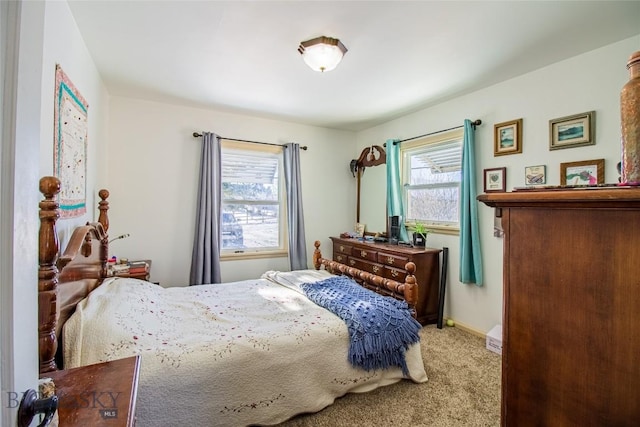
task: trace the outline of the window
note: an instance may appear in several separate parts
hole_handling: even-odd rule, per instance
[[[239,143],[222,141],[222,255],[237,254],[252,254],[257,255],[286,250],[285,245],[285,221],[286,212],[284,201],[282,162],[282,147]]]
[[[463,128],[452,131],[403,143],[401,150],[404,198],[405,202],[405,223],[410,224],[417,222],[425,223],[428,228],[438,231],[459,231],[459,213],[460,205],[459,201],[462,170],[462,150]]]

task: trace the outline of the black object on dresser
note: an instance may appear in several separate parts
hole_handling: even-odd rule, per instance
[[[418,286],[418,300],[416,307],[417,320],[423,325],[436,323],[438,315],[439,259],[440,249],[404,247],[390,244],[369,242],[355,239],[331,237],[333,244],[333,260],[395,281],[404,282],[407,272],[404,266],[409,262],[413,262],[416,266],[415,276]]]

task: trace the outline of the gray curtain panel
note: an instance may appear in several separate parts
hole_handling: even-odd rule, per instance
[[[190,285],[221,283],[220,264],[221,220],[221,147],[219,138],[215,133],[205,132],[202,138],[202,152],[200,168],[200,179],[198,193],[198,200],[190,276]]]
[[[287,212],[289,224],[288,228],[289,240],[289,251],[290,267],[292,271],[297,270],[308,269],[307,260],[306,245],[302,196],[302,191],[300,173],[300,148],[298,143],[288,143],[284,145],[284,170],[287,199]]]

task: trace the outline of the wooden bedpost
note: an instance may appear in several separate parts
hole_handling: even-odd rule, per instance
[[[98,194],[101,200],[98,207],[100,212],[99,214],[98,221],[103,227],[105,237],[102,239],[100,248],[101,252],[100,258],[101,260],[101,277],[107,277],[108,271],[107,263],[109,250],[108,249],[109,241],[108,237],[109,221],[108,215],[109,203],[107,200],[110,194],[107,189],[101,189]]]
[[[105,232],[108,236],[109,223],[108,214],[107,212],[109,208],[109,202],[106,200],[109,196],[109,191],[105,189],[101,189],[98,194],[101,199],[98,209],[100,210],[98,221],[103,227]]]
[[[57,177],[48,176],[40,179],[39,186],[40,192],[44,195],[44,199],[39,204],[40,209],[39,250],[38,288],[39,346],[39,369],[40,373],[57,370],[55,359],[58,345],[56,335],[57,313],[57,292],[58,276],[57,261],[59,254],[59,244],[56,229],[56,222],[60,215],[58,202],[54,199],[60,190],[60,181]]]
[[[407,302],[414,313],[414,317],[417,315],[416,308],[418,302],[419,294],[419,288],[416,281],[415,273],[417,266],[412,262],[408,262],[405,267],[408,274],[405,278],[404,292],[404,297]]]
[[[322,255],[320,249],[320,241],[316,240],[314,243],[315,249],[313,255],[313,259],[314,269],[319,270],[321,265],[321,261]]]

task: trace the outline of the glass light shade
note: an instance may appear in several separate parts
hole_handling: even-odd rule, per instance
[[[307,41],[301,43],[298,49],[307,65],[314,70],[321,72],[333,70],[339,63],[348,49],[337,39],[322,36],[317,38]]]

